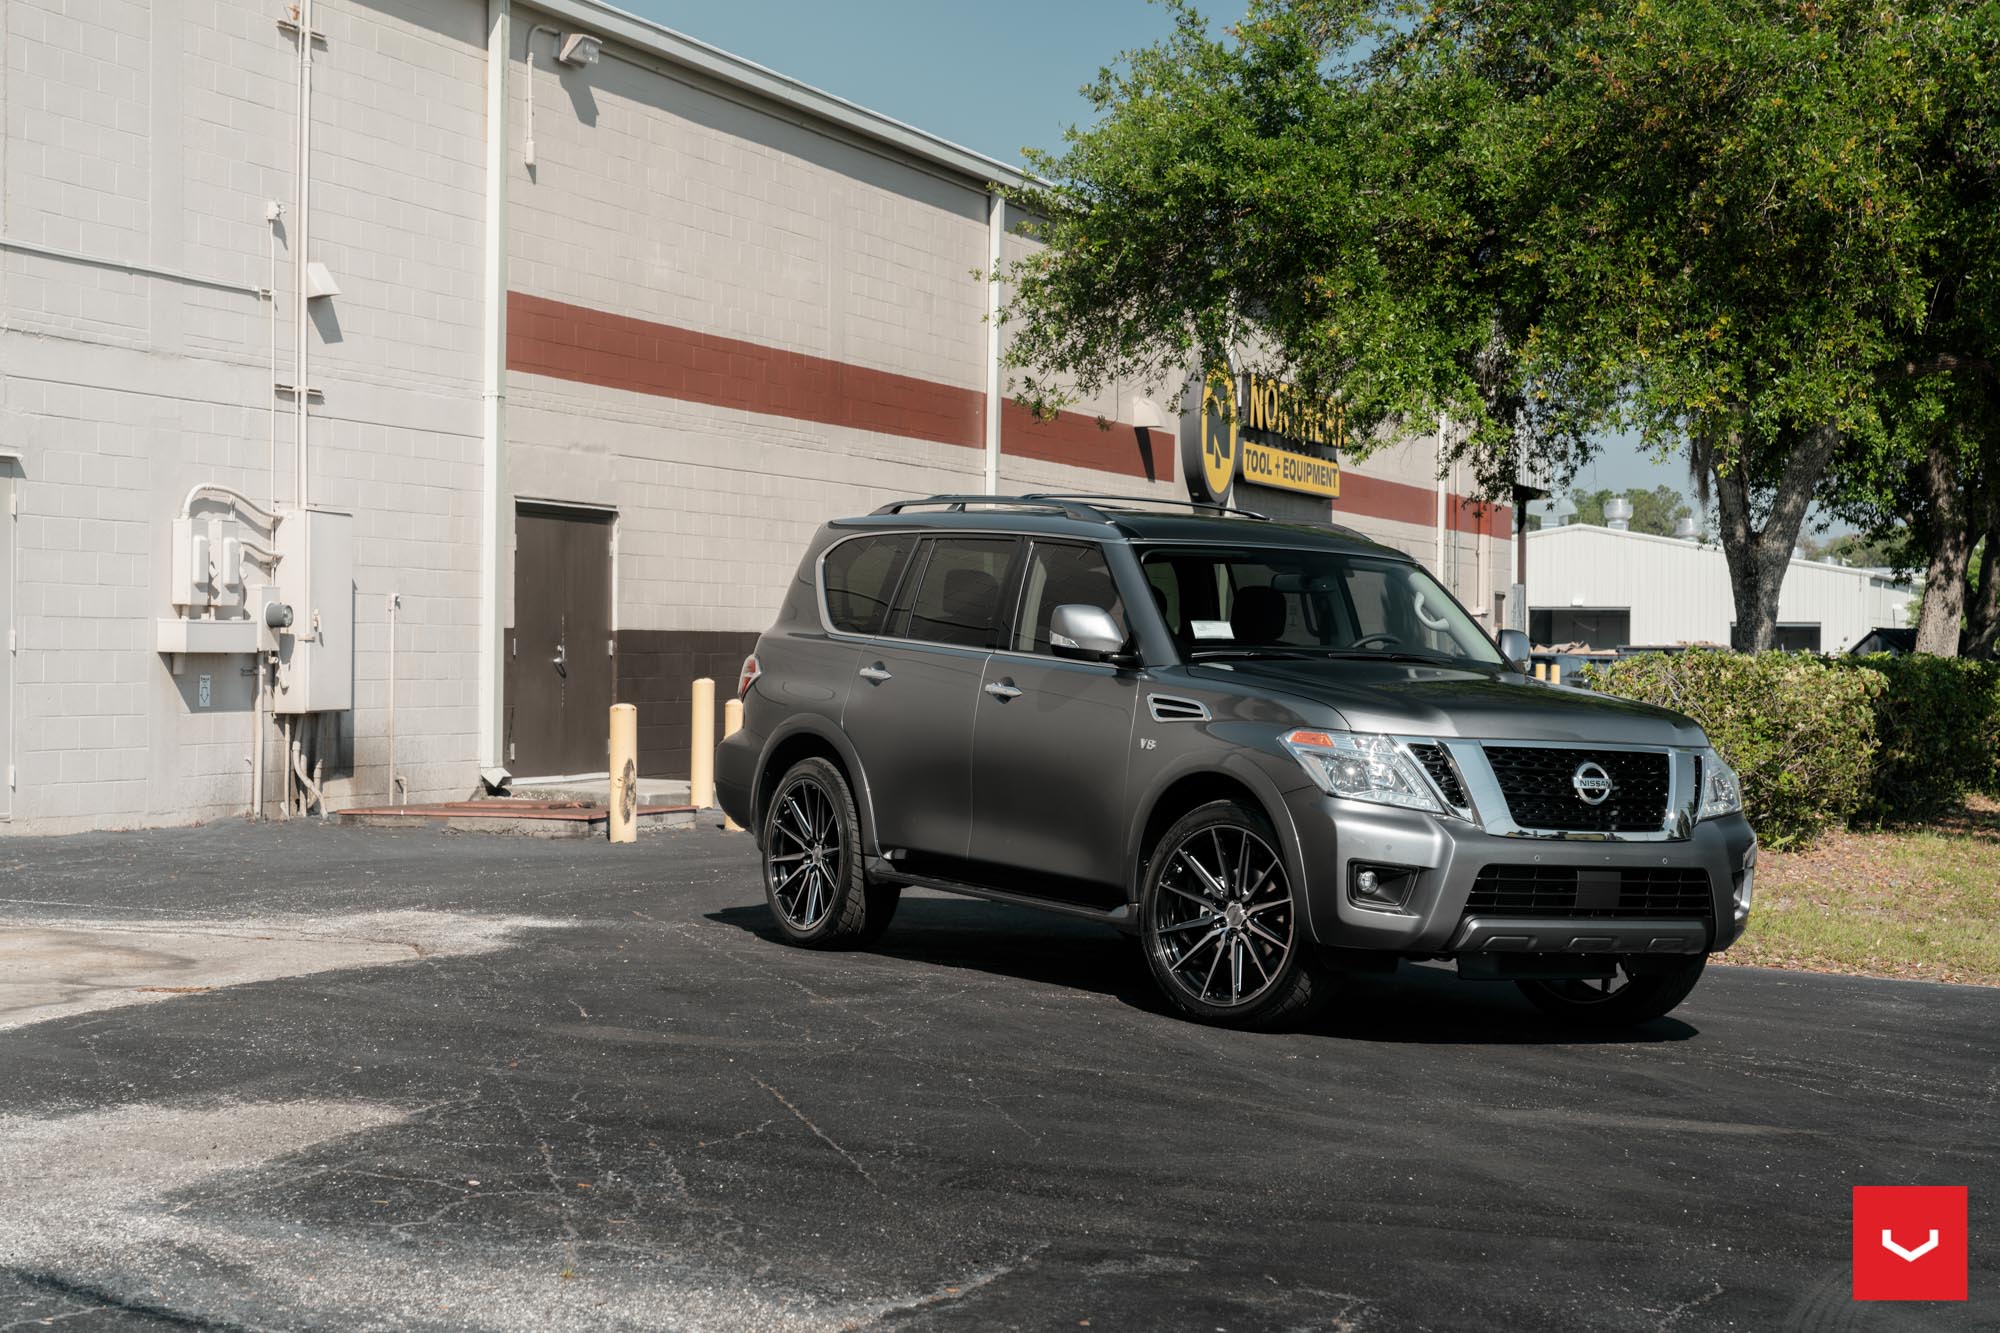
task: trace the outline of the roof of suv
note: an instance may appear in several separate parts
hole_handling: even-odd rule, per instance
[[[947,495],[895,501],[868,515],[836,520],[836,526],[883,528],[967,528],[1098,539],[1214,543],[1248,546],[1300,547],[1384,556],[1408,562],[1409,556],[1340,525],[1279,523],[1248,511],[1147,497],[1033,494],[1021,496]]]

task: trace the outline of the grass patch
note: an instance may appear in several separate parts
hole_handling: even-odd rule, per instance
[[[1826,835],[1808,851],[1760,852],[1756,899],[1747,935],[1717,961],[1807,970],[2000,986],[2000,803],[1977,797],[1963,812],[1922,826],[1861,833],[1839,832]]]

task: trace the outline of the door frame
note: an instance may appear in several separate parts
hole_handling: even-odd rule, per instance
[[[518,553],[518,518],[524,509],[605,522],[608,526],[607,548],[609,603],[607,621],[611,638],[607,659],[613,702],[617,700],[618,680],[616,646],[619,627],[621,574],[619,554],[623,515],[618,506],[517,493],[513,498],[515,523],[509,548],[509,583],[512,614],[509,635],[509,659],[515,658],[514,641],[519,629],[520,609],[517,602],[518,576],[512,565]],[[529,774],[531,780],[608,777],[608,769],[601,773],[555,774]],[[512,701],[502,696],[502,713],[505,718]],[[510,751],[507,762],[510,766],[514,762]],[[512,724],[509,718],[508,732],[511,739]]]

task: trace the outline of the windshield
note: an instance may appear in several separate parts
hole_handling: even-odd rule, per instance
[[[1318,550],[1272,548],[1224,549],[1158,549],[1142,553],[1143,565],[1156,602],[1184,657],[1195,660],[1253,656],[1433,661],[1448,664],[1502,665],[1502,656],[1470,616],[1419,566],[1394,559]]]

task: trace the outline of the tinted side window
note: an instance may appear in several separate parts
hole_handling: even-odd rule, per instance
[[[932,642],[978,648],[999,648],[1000,604],[1016,542],[1007,538],[934,538],[913,596],[903,599],[910,605],[903,637]]]
[[[1109,611],[1122,630],[1126,628],[1125,612],[1101,549],[1093,545],[1036,543],[1028,565],[1023,590],[1021,622],[1014,636],[1015,651],[1046,653],[1050,651],[1049,625],[1055,607],[1066,604],[1086,604]]]
[[[828,617],[835,628],[847,633],[874,634],[881,630],[896,583],[915,538],[904,533],[877,537],[854,538],[838,544],[828,551],[823,565]]]

